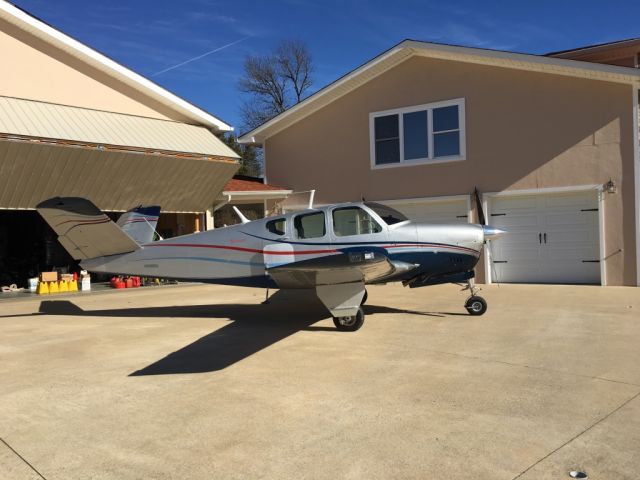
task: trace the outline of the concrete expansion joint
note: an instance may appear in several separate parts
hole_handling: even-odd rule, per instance
[[[563,448],[607,419],[621,409],[640,396],[640,391],[639,391],[618,406],[583,430],[532,464],[512,479],[512,480],[516,480],[546,459]]]
[[[458,353],[426,349],[425,351],[431,353],[447,355],[488,363],[500,364],[513,367],[524,368],[572,376],[607,382],[624,385],[632,386],[640,388],[640,384],[604,378],[603,377],[581,374],[542,367],[533,366],[525,364],[520,364],[509,362],[462,354]]]
[[[34,472],[41,478],[44,480],[47,480],[38,470],[21,455],[10,445],[1,437],[0,438],[0,442],[1,442],[23,462]]]

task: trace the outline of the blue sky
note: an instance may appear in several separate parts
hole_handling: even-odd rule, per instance
[[[297,38],[308,42],[315,63],[314,90],[318,89],[397,43],[405,38],[532,53],[540,53],[640,36],[640,1],[546,1],[439,1],[283,0],[257,1],[175,0],[114,0],[102,2],[82,0],[12,0],[20,7],[234,125],[238,126],[241,99],[236,87],[245,55],[266,53],[283,38]],[[164,72],[158,73],[200,55],[201,58]]]

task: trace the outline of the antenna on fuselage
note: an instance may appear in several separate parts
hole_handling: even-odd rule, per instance
[[[233,210],[235,211],[239,218],[242,224],[250,223],[249,222],[249,221],[236,206],[232,206]]]
[[[313,208],[313,205],[315,193],[315,189],[314,189],[310,191],[310,194],[308,208],[311,209]]]

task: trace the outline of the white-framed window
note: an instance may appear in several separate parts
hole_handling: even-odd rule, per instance
[[[464,98],[371,113],[369,117],[371,165],[374,169],[464,160],[466,156],[465,123],[465,103]]]

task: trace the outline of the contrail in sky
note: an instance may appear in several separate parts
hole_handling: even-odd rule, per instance
[[[209,55],[220,51],[237,44],[250,38],[250,35],[240,39],[212,50],[198,56],[194,57],[182,62],[162,70],[152,74],[151,76],[154,77],[192,62],[200,59]]]

